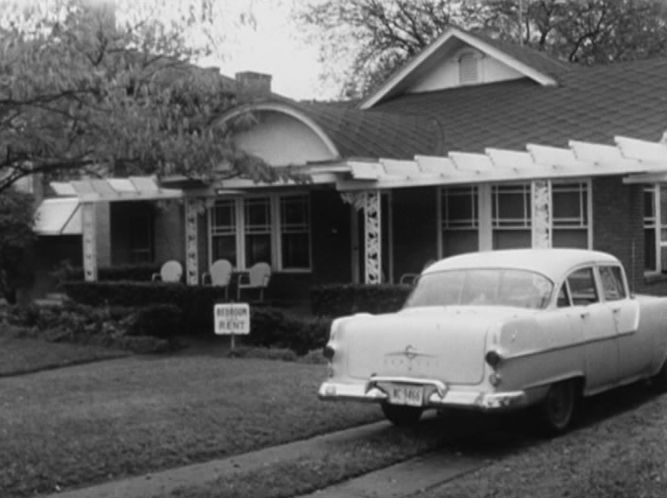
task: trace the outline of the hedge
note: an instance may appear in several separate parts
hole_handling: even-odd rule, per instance
[[[70,281],[62,284],[62,288],[69,298],[79,303],[95,306],[145,306],[151,304],[173,304],[181,310],[183,323],[187,325],[189,333],[207,333],[213,331],[213,308],[215,303],[223,300],[225,292],[224,288],[209,286],[190,286],[174,283],[153,282],[107,281],[86,282],[82,281]]]
[[[376,313],[394,312],[400,309],[403,305],[413,286],[398,284],[382,284],[378,285],[360,284],[335,284],[315,287],[311,289],[311,311],[318,316],[342,316],[361,312]]]
[[[161,265],[153,263],[147,263],[143,264],[121,265],[106,267],[98,267],[98,281],[152,281],[152,275],[160,271]],[[75,281],[84,281],[84,276],[83,267],[73,267],[67,264],[65,264],[52,272],[53,276],[60,282]]]
[[[188,286],[179,284],[156,282],[151,283],[139,282],[66,282],[63,287],[69,298],[78,303],[100,307],[133,306],[148,307],[136,315],[130,327],[136,327],[137,332],[129,332],[162,337],[168,337],[177,332],[181,335],[212,335],[214,327],[213,320],[213,308],[216,302],[222,302],[225,289],[208,286]],[[297,354],[302,355],[324,346],[328,339],[331,320],[326,318],[304,318],[300,316],[291,315],[273,307],[251,306],[251,334],[240,338],[241,343],[266,347],[289,348]]]

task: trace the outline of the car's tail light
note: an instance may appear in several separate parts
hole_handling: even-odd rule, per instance
[[[501,355],[496,351],[495,350],[491,350],[487,352],[485,356],[485,360],[492,368],[496,369],[499,365],[501,363],[502,359]]]
[[[326,345],[323,349],[323,355],[327,360],[331,361],[333,358],[335,354],[335,350],[332,346],[328,345]]]

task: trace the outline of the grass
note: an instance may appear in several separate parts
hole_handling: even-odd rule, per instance
[[[122,356],[128,354],[122,351],[93,346],[85,346],[62,343],[51,343],[34,339],[18,337],[12,330],[5,329],[0,331],[0,376],[4,376],[83,363]]]
[[[0,379],[0,494],[3,498],[22,497],[76,487],[246,452],[379,419],[377,406],[320,403],[314,395],[325,369],[320,365],[247,358],[230,358],[228,350],[205,345],[168,356],[136,356]],[[257,497],[278,498],[303,494],[431,450],[479,457],[487,466],[418,496],[422,498],[451,497],[579,497],[663,496],[667,477],[667,396],[654,396],[640,386],[631,386],[587,402],[582,428],[549,441],[534,437],[521,420],[506,427],[489,418],[434,419],[410,429],[383,428],[366,437],[331,442],[256,469],[241,469],[231,477],[173,491],[169,498]],[[89,361],[105,355],[96,348],[48,343],[0,334],[0,365],[5,373]]]
[[[0,487],[3,497],[24,496],[66,487],[80,486],[245,452],[379,419],[378,407],[337,404],[322,404],[314,395],[324,373],[322,366],[288,362],[195,355],[179,355],[167,357],[133,357],[16,377],[0,378]]]
[[[516,498],[529,496],[552,497],[656,497],[664,497],[667,484],[667,395],[653,397],[642,390],[642,385],[606,394],[604,399],[587,403],[593,413],[588,413],[584,426],[558,438],[540,442],[497,461],[481,470],[466,475],[418,496],[419,498],[462,497],[493,497]],[[612,417],[608,416],[620,402],[626,411]],[[632,400],[639,400],[636,406]]]

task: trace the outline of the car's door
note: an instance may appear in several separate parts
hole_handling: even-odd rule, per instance
[[[638,335],[639,309],[639,304],[637,300],[630,298],[621,267],[616,265],[600,265],[598,269],[603,296],[605,301],[610,308],[613,316],[619,345],[619,373],[620,379],[627,379],[639,375],[650,364],[652,343],[649,339]]]
[[[586,385],[587,391],[592,392],[602,390],[616,383],[619,375],[619,355],[616,325],[613,312],[609,304],[601,300],[596,278],[594,266],[586,266],[573,270],[566,279],[571,298],[573,318],[581,327],[585,360]]]

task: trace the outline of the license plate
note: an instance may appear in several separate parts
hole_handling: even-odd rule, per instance
[[[396,405],[419,406],[423,406],[424,390],[423,386],[399,385],[389,385],[389,402]]]

